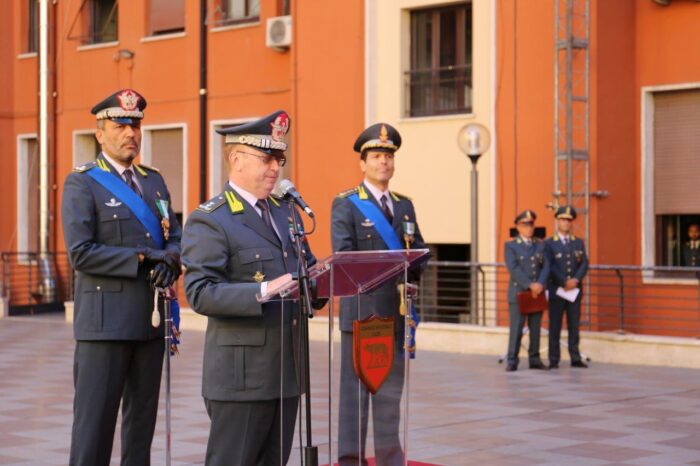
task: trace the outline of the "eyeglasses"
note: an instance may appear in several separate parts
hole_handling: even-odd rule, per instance
[[[259,159],[266,165],[271,164],[275,159],[280,167],[284,167],[287,161],[287,157],[283,155],[261,154],[255,154],[247,152],[241,151],[239,149],[238,153],[255,157]]]

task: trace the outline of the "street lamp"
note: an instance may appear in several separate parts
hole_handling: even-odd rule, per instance
[[[471,266],[470,283],[470,298],[471,324],[477,324],[478,316],[478,284],[477,273],[478,253],[478,180],[477,163],[482,154],[487,151],[490,145],[490,135],[488,129],[484,126],[478,123],[470,123],[461,128],[458,133],[457,142],[460,149],[464,154],[468,156],[472,163],[471,180],[471,236],[470,259]]]

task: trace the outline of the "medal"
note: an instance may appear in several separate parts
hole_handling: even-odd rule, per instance
[[[161,224],[163,232],[164,239],[167,241],[169,237],[169,232],[170,224],[169,219],[168,200],[156,199],[156,205],[162,217],[161,220]]]
[[[169,233],[170,223],[168,219],[169,218],[162,218],[161,223],[161,227],[162,225],[164,239],[167,241],[169,237]]]
[[[253,278],[257,283],[261,283],[265,278],[265,275],[263,274],[259,271],[257,271],[253,277]]]

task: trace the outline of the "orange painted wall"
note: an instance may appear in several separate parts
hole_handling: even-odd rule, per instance
[[[351,150],[355,140],[364,127],[364,10],[361,2],[349,2],[340,10],[337,3],[324,0],[305,0],[297,3],[298,26],[297,31],[298,48],[295,55],[292,50],[298,75],[296,99],[294,105],[297,128],[295,143],[296,157],[294,176],[298,188],[315,211],[318,219],[318,229],[310,239],[317,256],[324,257],[331,253],[330,236],[330,209],[332,201],[337,194],[358,184],[363,179],[359,167],[359,155]]]
[[[497,14],[497,64],[496,91],[497,169],[496,174],[497,190],[498,258],[503,261],[503,244],[509,237],[509,230],[517,213],[525,209],[533,209],[538,215],[538,224],[547,226],[547,232],[551,233],[551,213],[545,209],[545,205],[552,200],[553,180],[553,88],[554,51],[552,42],[553,34],[553,8],[550,2],[528,2],[526,8],[522,2],[500,2]]]
[[[264,115],[278,109],[286,109],[292,116],[292,178],[318,213],[319,226],[312,240],[320,256],[330,253],[329,210],[334,194],[358,182],[359,171],[350,147],[364,124],[363,78],[364,16],[362,4],[340,9],[325,1],[292,2],[294,40],[290,51],[278,52],[265,46],[266,18],[279,15],[276,0],[262,0],[261,21],[256,25],[233,28],[210,28],[208,35],[208,120],[247,118]],[[73,130],[91,130],[96,125],[89,111],[94,104],[119,88],[134,87],[149,100],[143,125],[183,123],[187,125],[187,142],[189,186],[187,197],[188,211],[199,205],[199,0],[186,0],[185,36],[159,41],[142,41],[148,34],[146,2],[119,2],[119,42],[117,46],[78,50],[79,42],[68,37],[80,33],[80,21],[70,30],[81,2],[59,2],[56,8],[59,56],[55,68],[57,83],[57,188],[55,201],[60,205],[61,183],[72,168]],[[2,160],[0,165],[5,173],[16,173],[16,134],[37,132],[37,57],[19,59],[23,19],[21,8],[11,8],[2,20],[2,42],[14,46],[1,48],[0,57],[4,65],[0,123]],[[16,187],[12,182],[2,184],[3,209],[12,220],[16,218]],[[0,250],[14,250],[17,244],[12,241],[14,220],[0,224]],[[58,250],[64,250],[59,217],[57,211],[52,231]],[[115,59],[120,48],[134,51],[133,59]]]

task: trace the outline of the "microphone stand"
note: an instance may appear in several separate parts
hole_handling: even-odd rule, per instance
[[[301,342],[304,346],[302,357],[304,358],[304,379],[306,391],[304,395],[306,430],[306,445],[304,449],[304,465],[309,466],[318,466],[318,448],[313,446],[312,437],[311,421],[310,366],[309,338],[308,319],[313,318],[313,311],[310,288],[308,268],[304,245],[305,234],[299,221],[295,203],[291,197],[286,197],[291,216],[290,231],[298,256],[298,264],[297,273],[299,285],[300,323]]]

